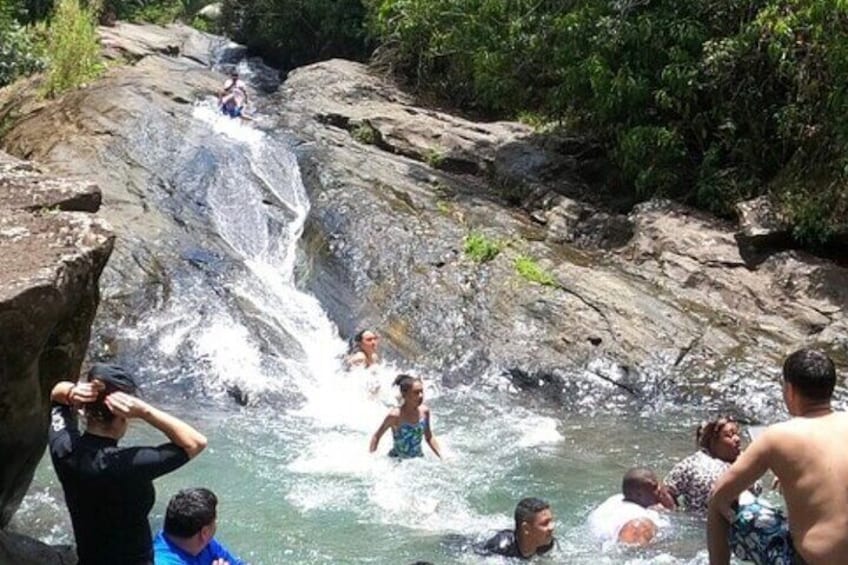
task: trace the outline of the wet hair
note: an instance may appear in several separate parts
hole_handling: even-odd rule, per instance
[[[420,378],[411,376],[406,374],[401,374],[396,377],[393,383],[394,386],[398,386],[402,395],[405,395],[412,387],[415,382],[421,382]]]
[[[138,386],[134,379],[119,365],[107,363],[94,363],[87,373],[87,381],[99,380],[106,386],[99,394],[95,401],[83,405],[84,412],[87,419],[109,425],[115,418],[114,414],[105,403],[105,399],[109,394],[118,391],[133,395],[137,393]]]
[[[522,524],[532,522],[537,514],[542,511],[550,508],[549,503],[539,498],[533,497],[528,497],[519,501],[514,511],[515,529],[517,533]]]
[[[831,399],[836,382],[836,375],[834,363],[825,353],[812,349],[801,349],[788,356],[783,364],[783,377],[786,382],[791,384],[805,398],[816,401],[827,401]]]
[[[627,471],[624,476],[622,482],[622,491],[625,500],[633,502],[645,507],[651,506],[657,502],[656,497],[653,491],[658,483],[658,479],[655,473],[650,469],[638,467],[634,467]]]
[[[349,345],[348,354],[352,354],[357,353],[362,351],[361,346],[363,338],[365,333],[377,333],[369,328],[364,328],[357,332],[350,340]]]
[[[699,448],[704,450],[712,455],[711,446],[714,440],[720,436],[723,429],[729,424],[737,424],[737,421],[731,416],[721,416],[699,425],[696,431],[696,444]]]
[[[212,524],[216,518],[217,498],[214,493],[205,488],[190,488],[181,490],[169,500],[166,512],[163,529],[165,533],[180,538],[189,538],[195,535],[205,526]]]

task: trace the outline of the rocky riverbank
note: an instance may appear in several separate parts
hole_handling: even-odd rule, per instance
[[[98,279],[112,250],[113,240],[108,224],[92,215],[100,206],[100,189],[84,179],[70,179],[44,174],[31,163],[18,160],[0,152],[0,313],[0,461],[0,527],[6,526],[23,498],[46,445],[50,391],[55,383],[69,375],[77,374],[88,347],[91,326],[99,300]],[[0,532],[0,562],[24,565],[30,564],[69,563],[72,558],[5,532]]]
[[[307,240],[316,264],[310,283],[325,304],[332,305],[340,287],[350,289],[358,308],[354,317],[384,330],[404,355],[426,363],[436,358],[465,378],[489,366],[557,382],[600,359],[614,360],[618,369],[600,374],[630,388],[644,386],[632,369],[651,359],[667,381],[689,384],[714,380],[736,363],[772,369],[786,351],[804,344],[826,348],[842,359],[846,358],[846,269],[795,250],[763,251],[750,246],[738,227],[671,203],[650,202],[623,216],[596,206],[587,179],[599,165],[594,148],[578,139],[549,138],[517,123],[476,123],[420,106],[390,82],[359,64],[336,59],[293,71],[278,94],[280,121],[305,141],[306,180],[314,201]],[[465,237],[474,230],[501,244],[502,252],[490,262],[476,263],[463,250]],[[530,282],[517,271],[516,260],[529,257],[551,278],[545,285]]]
[[[385,335],[388,354],[444,377],[446,385],[474,381],[487,372],[508,374],[519,388],[540,389],[547,399],[580,407],[610,396],[643,404],[659,399],[728,405],[755,419],[768,419],[775,404],[752,405],[749,392],[761,386],[775,400],[774,383],[767,379],[785,353],[804,344],[825,348],[843,363],[848,359],[848,269],[796,250],[754,248],[750,231],[667,202],[649,202],[625,214],[604,206],[606,199],[594,193],[592,180],[605,165],[595,146],[577,138],[543,135],[518,122],[478,123],[423,106],[382,75],[356,63],[335,59],[295,70],[279,87],[271,74],[251,86],[251,92],[272,91],[256,98],[257,129],[288,133],[298,154],[312,205],[301,247],[300,284],[314,293],[345,336],[367,324]],[[58,173],[89,179],[103,192],[101,216],[110,222],[119,238],[102,280],[103,300],[92,337],[90,356],[119,358],[128,346],[121,329],[147,330],[140,321],[151,313],[166,312],[182,294],[190,293],[199,305],[219,302],[253,317],[230,288],[217,282],[223,269],[239,269],[239,260],[211,226],[204,179],[216,157],[194,114],[198,102],[210,101],[223,77],[211,69],[218,56],[233,57],[242,52],[220,39],[183,27],[120,25],[102,30],[106,53],[115,63],[99,81],[49,102],[38,97],[38,78],[0,90],[1,147]],[[25,163],[6,159],[0,177],[2,192],[3,297],[4,389],[3,451],[18,454],[3,465],[2,506],[4,524],[19,502],[43,448],[48,389],[56,379],[74,373],[82,360],[97,299],[97,278],[113,245],[107,228],[87,213],[97,209],[98,192],[92,185],[50,180]],[[498,250],[489,260],[477,262],[465,246],[472,233]],[[271,196],[261,202],[282,223],[289,211]]]

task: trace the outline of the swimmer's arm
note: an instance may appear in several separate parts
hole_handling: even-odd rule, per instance
[[[390,413],[384,420],[378,429],[372,437],[369,448],[369,450],[371,453],[375,452],[378,446],[380,439],[385,432],[391,427],[393,419],[393,415]]]
[[[425,408],[424,412],[425,416],[425,422],[424,435],[427,442],[432,451],[441,459],[440,447],[436,438],[432,432],[430,425],[430,412],[429,408]]]
[[[730,549],[728,541],[729,528],[733,518],[732,506],[740,494],[749,487],[768,470],[768,459],[771,443],[771,435],[767,430],[745,450],[724,474],[719,477],[713,488],[708,508],[708,520],[707,531],[710,565],[727,565],[730,560]]]

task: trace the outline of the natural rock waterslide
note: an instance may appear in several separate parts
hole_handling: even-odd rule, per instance
[[[487,369],[511,371],[519,384],[543,384],[552,395],[611,382],[640,397],[657,391],[657,385],[682,393],[735,374],[741,366],[770,371],[786,351],[806,343],[846,356],[846,269],[794,250],[764,252],[741,245],[734,226],[672,204],[653,202],[639,206],[627,216],[605,211],[584,180],[598,168],[597,149],[579,139],[546,137],[517,122],[478,123],[420,106],[394,84],[357,63],[334,60],[294,70],[263,111],[261,127],[286,128],[303,143],[298,150],[312,204],[304,247],[310,268],[302,281],[316,294],[345,333],[366,322],[384,331],[393,350],[411,361],[445,370],[452,379],[470,379]],[[101,81],[52,102],[37,102],[24,85],[3,93],[4,145],[10,152],[46,163],[58,170],[91,175],[103,189],[107,215],[121,239],[106,277],[104,317],[130,324],[138,310],[159,307],[167,300],[167,239],[203,231],[187,195],[174,194],[174,186],[156,186],[156,193],[175,196],[169,200],[152,195],[159,168],[173,168],[168,155],[180,141],[193,100],[215,91],[221,78],[207,68],[220,41],[187,28],[120,25],[102,32],[112,55],[129,63],[111,69]],[[463,238],[473,229],[502,244],[503,251],[490,262],[477,264],[463,253]],[[532,259],[553,278],[546,287],[518,276],[514,263],[519,255]],[[125,149],[133,137],[155,137],[157,155],[139,155]],[[146,116],[167,117],[175,132],[160,136]],[[504,200],[521,201],[522,207],[507,206]]]
[[[311,284],[325,304],[334,304],[340,288],[352,288],[364,318],[385,332],[404,355],[427,363],[437,359],[463,379],[491,366],[511,371],[524,384],[539,381],[558,396],[564,380],[579,388],[594,377],[615,382],[639,396],[655,390],[659,384],[689,389],[733,376],[741,366],[770,371],[788,350],[806,344],[824,347],[844,360],[848,344],[845,337],[848,271],[825,260],[790,250],[769,252],[756,249],[738,237],[734,226],[667,202],[641,204],[626,217],[588,205],[583,171],[592,172],[594,148],[578,140],[547,138],[518,123],[477,123],[415,105],[414,99],[362,65],[335,60],[292,71],[278,94],[281,122],[311,144],[305,151],[306,179],[313,203],[307,242],[321,269]],[[473,229],[505,244],[505,250],[489,263],[477,264],[463,254],[463,239]],[[553,277],[549,287],[527,282],[515,273],[516,255],[532,256]],[[653,374],[640,377],[632,369],[653,359]],[[522,195],[522,209],[504,206],[502,199]],[[616,361],[617,367],[591,362],[600,358]]]
[[[768,419],[774,404],[751,404],[751,388],[766,388],[775,401],[774,384],[761,376],[774,371],[782,354],[805,343],[826,348],[843,362],[848,354],[846,313],[848,272],[841,266],[793,250],[758,250],[734,226],[669,203],[649,202],[624,215],[607,208],[591,183],[604,163],[597,148],[577,138],[543,136],[518,123],[478,123],[424,107],[384,77],[362,65],[336,59],[293,71],[277,91],[273,76],[254,86],[273,93],[256,97],[257,129],[290,132],[311,202],[298,272],[301,286],[313,292],[345,335],[361,325],[373,325],[387,338],[389,354],[446,376],[445,383],[472,382],[484,373],[506,372],[520,388],[541,388],[548,397],[580,407],[653,403],[655,398],[737,404],[743,414]],[[107,53],[115,63],[99,81],[49,102],[38,98],[36,79],[0,91],[0,125],[3,149],[58,173],[90,179],[103,191],[103,215],[119,237],[101,283],[103,295],[89,355],[141,364],[121,328],[150,331],[145,320],[189,294],[197,295],[197,317],[214,301],[254,314],[221,278],[239,268],[230,248],[209,225],[209,164],[220,157],[206,129],[197,127],[194,102],[212,97],[222,78],[210,69],[216,58],[240,53],[217,38],[179,26],[166,27],[122,25],[102,30]],[[74,345],[60,348],[70,361],[38,365],[52,372],[38,382],[4,377],[4,399],[31,398],[44,411],[50,383],[76,370],[89,333],[76,329]],[[4,191],[16,200],[6,208],[96,209],[91,197],[66,196],[40,205],[29,192]],[[500,244],[501,252],[489,262],[475,263],[463,250],[463,240],[473,230]],[[67,212],[11,213],[10,242],[27,226],[69,218]],[[30,479],[4,460],[3,473],[11,485],[3,516],[11,513]],[[263,206],[283,224],[293,212],[271,195],[232,213],[249,213],[248,206]],[[549,275],[545,286],[527,280],[515,270],[519,256]],[[86,288],[69,293],[91,307],[96,278],[56,278]],[[276,344],[256,321],[264,355],[283,357],[290,343]],[[43,450],[43,428],[36,427],[28,457],[29,473]],[[4,261],[29,269],[39,254],[6,253]],[[73,240],[75,222],[64,240],[79,255],[88,247]],[[14,163],[9,174],[30,176],[29,165]],[[148,372],[157,367],[156,354],[143,359]],[[17,267],[3,265],[4,285]],[[26,416],[44,424],[44,412]],[[112,244],[105,231],[100,249]],[[254,401],[236,389],[240,402]]]

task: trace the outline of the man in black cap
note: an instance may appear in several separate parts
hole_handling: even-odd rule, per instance
[[[183,465],[205,448],[207,439],[190,425],[134,396],[137,386],[133,378],[117,365],[96,364],[76,383],[65,381],[56,384],[51,393],[52,406],[49,439],[51,459],[62,486],[71,517],[80,565],[149,565],[153,563],[152,539],[147,516],[155,501],[154,479]],[[126,432],[129,419],[141,419],[164,433],[171,442],[154,447],[118,447],[118,441]],[[80,435],[76,415],[78,407],[86,418],[86,432]]]

